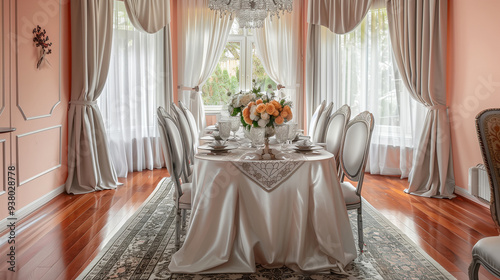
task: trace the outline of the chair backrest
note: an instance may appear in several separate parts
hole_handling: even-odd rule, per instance
[[[193,142],[196,151],[199,141],[199,130],[197,126],[196,121],[193,115],[185,105],[179,100],[178,103],[185,116],[188,121],[192,136]]]
[[[333,154],[334,154],[337,163],[339,164],[339,153],[342,142],[344,138],[346,127],[349,121],[351,112],[349,106],[345,104],[341,107],[335,112],[331,116],[328,125],[327,125],[325,141],[326,145],[326,150]]]
[[[178,130],[175,122],[171,116],[162,107],[157,109],[157,115],[158,125],[160,133],[160,138],[165,161],[167,169],[171,175],[174,179],[178,193],[182,195],[182,190],[179,179],[183,174],[183,165],[184,158],[183,154],[182,141],[180,134]]]
[[[175,120],[179,129],[180,130],[184,145],[184,151],[187,163],[194,160],[194,148],[191,130],[190,129],[189,123],[183,112],[179,107],[172,103],[171,108],[175,115]]]
[[[324,99],[319,106],[318,106],[313,114],[309,123],[308,130],[308,135],[313,136],[315,131],[316,125],[320,116],[326,105],[326,101]]]
[[[316,143],[324,143],[325,141],[326,130],[327,126],[331,113],[333,109],[333,102],[330,102],[323,110],[319,117],[315,127],[314,133],[310,135],[312,136],[312,141]]]
[[[357,194],[360,195],[368,153],[374,125],[373,115],[367,111],[364,111],[351,120],[347,125],[344,139],[340,151],[340,160],[343,173],[348,178],[353,181],[358,182],[357,189]]]
[[[500,192],[499,188],[500,180],[500,108],[495,108],[493,109],[488,109],[481,112],[476,116],[476,124],[477,134],[483,159],[487,172],[489,178],[491,194],[490,205],[490,210],[492,218],[498,230],[500,229]]]

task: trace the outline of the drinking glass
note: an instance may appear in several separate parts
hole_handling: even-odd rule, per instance
[[[235,140],[237,140],[236,133],[239,129],[240,125],[240,117],[236,116],[232,116],[234,117],[230,117],[231,125],[231,131],[233,132],[233,136]]]
[[[227,119],[223,119],[219,121],[219,135],[225,142],[230,137],[231,129],[231,120]]]
[[[250,137],[253,144],[255,146],[258,148],[263,148],[265,144],[265,128],[261,127],[251,127],[250,132]]]
[[[292,142],[297,136],[297,123],[292,123],[290,122],[285,124],[288,126],[288,129],[287,142],[289,148],[292,144]]]
[[[283,125],[275,125],[275,136],[278,143],[281,144],[282,151],[284,149],[284,145],[285,143],[288,139],[289,130],[289,126],[285,124],[281,124]]]

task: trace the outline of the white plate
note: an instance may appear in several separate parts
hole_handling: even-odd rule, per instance
[[[216,148],[212,147],[208,144],[200,146],[197,148],[199,149],[212,151],[210,152],[220,152],[229,151],[237,148],[237,146],[235,145],[228,145],[224,147],[220,148],[218,147]]]
[[[320,146],[295,146],[294,149],[301,151],[310,151],[324,149]]]

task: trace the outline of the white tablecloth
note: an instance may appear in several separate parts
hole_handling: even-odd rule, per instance
[[[234,162],[239,160],[244,151],[235,150],[228,154],[216,155],[197,154],[195,161],[193,181],[191,219],[183,246],[173,255],[169,268],[171,272],[196,273],[250,273],[256,271],[256,262],[268,268],[280,267],[285,265],[297,271],[319,271],[342,268],[356,257],[356,249],[339,181],[336,174],[335,161],[332,154],[325,151],[321,151],[305,156],[305,161],[278,186],[269,191],[240,171]]]

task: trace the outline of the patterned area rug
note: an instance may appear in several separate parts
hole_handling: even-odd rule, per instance
[[[134,215],[110,241],[103,250],[77,279],[455,279],[424,252],[417,247],[369,204],[365,200],[363,209],[364,237],[366,245],[365,251],[346,267],[346,274],[299,274],[285,267],[277,269],[268,269],[258,266],[255,274],[218,274],[206,275],[170,274],[168,267],[174,246],[174,228],[175,214],[173,210],[173,185],[167,177],[157,187],[155,191]],[[349,211],[353,234],[357,239],[356,218],[356,211]]]

